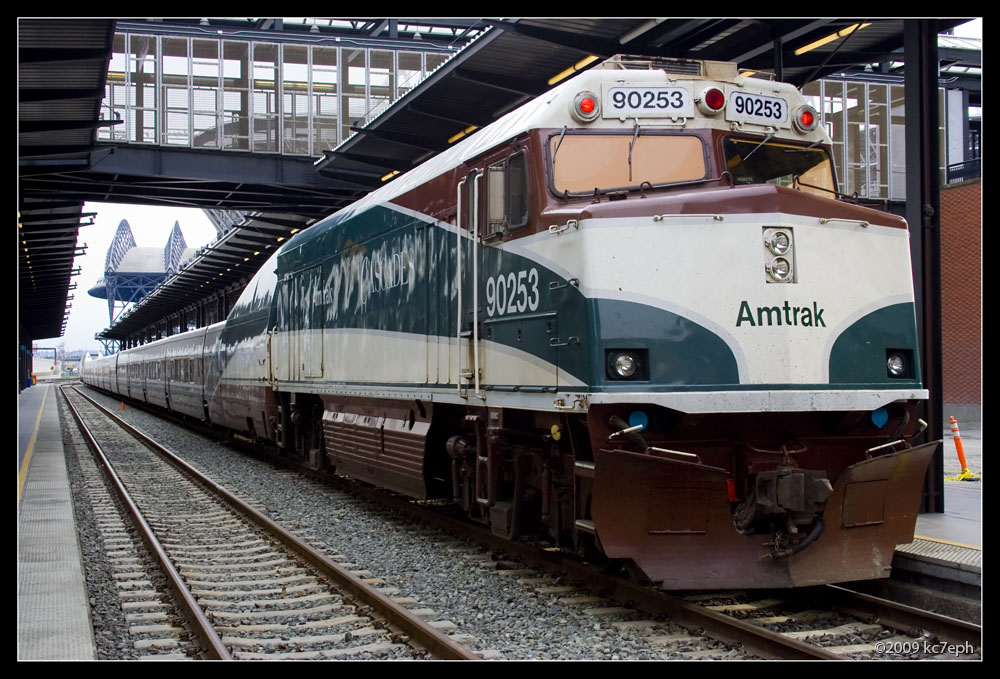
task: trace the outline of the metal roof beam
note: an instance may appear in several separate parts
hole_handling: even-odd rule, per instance
[[[468,119],[463,120],[418,108],[412,104],[407,107],[408,111],[416,114],[451,123],[465,128],[472,125],[483,126],[492,122],[492,118],[486,115],[477,116],[475,121]]]
[[[373,168],[377,171],[381,169],[383,173],[395,170],[402,172],[410,168],[411,164],[407,162],[405,167],[400,167],[396,164],[391,165],[387,163],[396,163],[395,159],[374,156],[341,151],[329,150],[325,150],[324,155],[328,154],[337,157],[343,158],[362,165],[366,165]]]
[[[89,99],[103,99],[105,93],[104,88],[22,88],[18,90],[18,103],[33,103]]]
[[[18,232],[22,238],[32,238],[40,235],[57,234],[72,234],[75,236],[78,232],[79,224],[75,221],[54,221],[43,224],[40,226],[49,225],[55,225],[64,224],[71,225],[72,228],[39,229],[35,228],[27,229],[23,229]],[[90,223],[83,226],[90,226]]]
[[[252,222],[244,228],[251,229],[253,225],[259,222],[292,228],[306,228],[304,223],[300,221],[290,219],[286,219],[270,215],[266,214],[256,215],[252,218]]]
[[[692,54],[691,50],[707,40],[718,35],[739,23],[739,19],[695,19],[685,21],[679,30],[672,30],[674,21],[670,21],[651,31],[651,46],[658,49],[660,55],[687,58],[700,58],[701,51]]]
[[[950,47],[944,47],[938,46],[938,58],[939,62],[949,62],[965,66],[982,68],[982,52],[978,50],[965,49]]]
[[[93,150],[93,146],[89,145],[56,145],[48,146],[20,145],[18,151],[18,155],[20,159],[44,158],[48,157],[71,156],[82,154],[88,154]]]
[[[34,64],[68,62],[96,59],[106,60],[108,56],[107,50],[100,48],[85,48],[81,47],[69,48],[52,45],[44,47],[20,47],[18,51],[18,59],[21,64]]]
[[[367,33],[369,37],[374,37],[376,36],[388,27],[389,27],[390,21],[389,19],[384,19],[376,25]]]
[[[583,55],[593,55],[609,57],[619,52],[621,48],[618,42],[604,39],[598,39],[592,36],[584,35],[524,24],[517,20],[503,20],[489,23],[501,27],[505,32],[512,33],[544,42],[551,43],[577,50]]]
[[[59,218],[63,219],[69,217],[78,216],[80,218],[90,218],[96,216],[96,212],[78,213],[59,213],[39,214],[28,214],[22,208],[22,213],[19,219],[20,222],[24,224],[40,222],[48,222],[55,218]],[[78,205],[78,204],[68,204],[68,207]]]
[[[285,189],[290,187],[323,195],[328,191],[348,191],[358,188],[351,184],[319,180],[313,170],[314,159],[310,157],[276,156],[267,154],[224,152],[207,152],[188,149],[151,148],[126,145],[111,145],[103,148],[111,148],[113,152],[93,164],[93,170],[111,175],[118,174],[166,178],[175,181],[186,179],[225,182],[232,184],[262,184]]]
[[[690,35],[702,30],[705,25],[715,20],[709,19],[688,19],[684,20],[669,20],[651,29],[639,37],[650,47],[659,49],[676,42],[678,43],[688,40]],[[622,43],[624,51],[628,51],[632,41]]]
[[[779,39],[783,45],[816,31],[829,32],[832,21],[828,19],[816,20],[788,20],[766,21],[756,23],[741,30],[703,51],[705,59],[723,59],[741,64],[748,60],[761,55],[774,55],[774,40]]]
[[[428,146],[425,142],[421,142],[408,136],[400,135],[382,131],[377,128],[368,128],[351,126],[350,130],[359,134],[366,134],[391,143],[423,151],[427,150],[434,151],[439,150],[439,147]]]
[[[31,212],[53,211],[65,209],[82,209],[83,202],[77,201],[41,201],[22,198],[19,209],[22,215]]]
[[[18,127],[19,133],[30,133],[75,130],[94,129],[102,127],[108,127],[124,123],[126,121],[120,120],[19,120]]]
[[[501,90],[527,98],[536,96],[537,88],[530,83],[516,78],[477,71],[468,68],[458,67],[453,74],[455,78],[479,85],[485,85],[492,88]]]

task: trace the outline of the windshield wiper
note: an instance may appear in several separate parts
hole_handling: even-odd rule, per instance
[[[561,132],[555,148],[552,155],[552,160],[553,168],[555,165],[555,159],[567,131],[567,126],[564,126]]]
[[[632,140],[630,144],[628,157],[629,177],[629,181],[631,182],[633,178],[632,175],[632,156],[633,150],[640,132],[640,131],[637,119],[634,128],[634,132]]]
[[[821,144],[823,140],[818,140],[804,147],[788,149],[785,149],[784,153],[795,153],[807,151]]]
[[[741,162],[745,162],[750,157],[762,146],[772,139],[775,135],[775,132],[771,132],[753,149],[744,157],[741,160]]]

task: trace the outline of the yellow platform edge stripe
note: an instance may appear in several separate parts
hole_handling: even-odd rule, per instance
[[[918,539],[933,542],[970,549],[978,551],[982,551],[982,547],[970,545],[962,543],[918,535],[914,535],[914,539]]]
[[[36,419],[33,432],[28,444],[23,462],[19,471],[18,478],[18,503],[21,501],[23,490],[33,451],[37,438],[48,392],[48,388],[46,388]]]

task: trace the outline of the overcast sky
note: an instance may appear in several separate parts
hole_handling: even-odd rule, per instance
[[[97,212],[93,225],[80,228],[77,244],[87,246],[86,254],[75,258],[74,265],[81,268],[82,274],[71,279],[77,284],[77,289],[71,292],[74,297],[64,337],[35,340],[35,346],[51,347],[63,344],[68,352],[79,349],[102,350],[102,344],[93,336],[109,326],[107,300],[89,296],[87,291],[94,286],[103,275],[106,256],[119,224],[124,219],[129,222],[137,247],[153,247],[164,249],[175,221],[179,224],[188,247],[198,247],[215,241],[217,231],[201,209],[168,208],[104,203],[85,203],[84,212]]]

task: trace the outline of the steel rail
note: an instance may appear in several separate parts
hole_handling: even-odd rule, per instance
[[[216,633],[212,624],[200,607],[167,555],[165,550],[140,510],[131,497],[107,456],[78,411],[62,389],[62,395],[88,444],[100,459],[121,500],[125,505],[139,529],[140,536],[159,562],[160,567],[167,576],[168,586],[191,626],[191,630],[203,648],[208,659],[219,660],[233,660],[232,656]],[[88,398],[75,389],[83,397]]]
[[[269,459],[372,500],[397,509],[425,522],[478,542],[487,544],[493,550],[505,552],[530,564],[540,564],[545,570],[566,572],[570,579],[581,581],[612,598],[634,602],[647,612],[669,615],[679,624],[690,629],[704,630],[716,640],[741,644],[753,654],[769,659],[818,660],[845,660],[843,656],[818,646],[794,639],[718,612],[685,601],[667,592],[606,575],[597,571],[594,566],[569,560],[558,551],[546,551],[528,543],[510,541],[494,535],[489,531],[412,502],[410,498],[391,496],[372,487],[350,483],[341,478],[317,471],[288,459],[264,453]]]
[[[973,623],[953,618],[852,590],[841,585],[827,585],[820,591],[821,595],[832,601],[831,605],[839,612],[861,619],[870,619],[877,623],[907,633],[914,630],[926,631],[949,643],[962,645],[968,643],[981,648],[981,626]]]
[[[370,606],[412,641],[429,651],[435,658],[449,660],[482,660],[479,656],[428,624],[407,609],[331,560],[319,553],[302,540],[287,531],[268,517],[241,500],[219,484],[208,478],[168,449],[155,442],[140,430],[126,422],[106,408],[82,393],[78,392],[120,425],[163,456],[179,469],[262,527],[316,568],[366,604]]]
[[[247,448],[255,454],[314,478],[402,511],[418,519],[487,545],[492,549],[505,552],[530,563],[541,564],[544,569],[565,572],[571,577],[619,599],[635,602],[646,611],[671,615],[681,626],[702,629],[718,640],[741,643],[751,652],[762,657],[776,659],[816,659],[845,660],[844,656],[682,600],[663,590],[652,590],[647,586],[609,577],[595,571],[594,567],[568,560],[557,551],[544,551],[528,543],[510,542],[480,528],[413,502],[411,498],[391,496],[377,489],[357,484],[248,444]],[[980,646],[981,626],[858,593],[839,586],[827,585],[827,601],[836,595],[842,598],[836,610],[861,619],[876,620],[885,626],[908,632],[916,628],[924,629],[951,643],[967,642]],[[848,602],[843,599],[847,594],[831,594],[838,590],[854,595]]]

